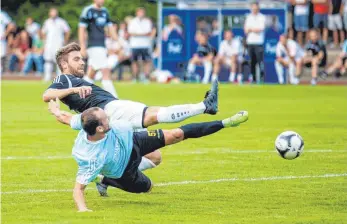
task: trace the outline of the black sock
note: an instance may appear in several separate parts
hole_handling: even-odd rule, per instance
[[[210,135],[216,132],[217,132],[223,128],[224,128],[222,121],[214,121],[210,122],[198,123],[188,124],[180,127],[180,128],[184,133],[184,139],[193,138],[201,138],[199,137]]]

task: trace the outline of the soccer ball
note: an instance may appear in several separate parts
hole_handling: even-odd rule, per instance
[[[275,145],[275,147],[280,156],[284,158],[285,159],[291,160],[296,158],[300,156],[303,151],[304,147],[304,142],[301,136],[297,133],[293,131],[286,131],[282,133],[276,138]]]

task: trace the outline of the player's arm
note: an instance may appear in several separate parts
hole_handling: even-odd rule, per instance
[[[48,108],[51,114],[55,116],[58,121],[63,124],[70,125],[73,115],[70,113],[65,111],[61,111],[60,108],[60,104],[58,99],[55,100],[57,101],[51,100],[49,103]]]
[[[50,88],[45,91],[43,95],[43,101],[46,102],[50,102],[51,100],[55,100],[56,98],[60,99],[64,98],[69,95],[74,94],[79,94],[79,95],[82,99],[91,94],[92,88],[89,86],[82,86],[80,87],[75,87],[64,89],[60,89]]]
[[[75,186],[73,192],[73,197],[77,207],[79,213],[80,212],[88,212],[92,211],[87,208],[84,195],[84,191],[86,187],[86,185],[81,184],[77,182],[76,181]]]

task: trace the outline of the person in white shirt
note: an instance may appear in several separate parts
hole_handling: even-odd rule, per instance
[[[1,10],[0,11],[0,31],[1,41],[0,45],[1,49],[0,55],[1,53],[1,63],[0,72],[2,72],[3,71],[5,59],[7,52],[7,44],[6,37],[7,33],[6,31],[7,25],[11,23],[12,19],[9,17],[7,13]]]
[[[145,17],[146,13],[145,8],[138,8],[136,11],[136,17],[131,20],[128,25],[128,32],[130,35],[130,46],[132,53],[132,68],[133,80],[135,83],[138,79],[140,71],[139,68],[139,62],[142,61],[143,63],[143,72],[145,76],[140,78],[144,81],[147,81],[152,67],[152,58],[151,54],[152,44],[152,36],[151,38],[153,28],[151,20]]]
[[[256,81],[256,66],[258,63],[260,70],[260,78],[263,82],[264,78],[264,43],[265,29],[266,19],[264,15],[259,12],[259,6],[257,2],[251,3],[251,13],[246,18],[244,26],[244,32],[247,37],[246,42],[248,46],[248,52],[250,57],[251,67],[251,72],[252,76],[249,81]]]
[[[44,66],[44,81],[50,81],[52,77],[52,73],[54,68],[54,64],[56,63],[55,59],[55,55],[58,49],[68,42],[70,35],[70,28],[68,24],[65,20],[58,16],[58,10],[55,8],[51,8],[49,11],[49,18],[44,22],[42,30],[43,38],[45,43],[43,56],[45,61]],[[57,65],[56,70],[57,76],[61,73]]]
[[[241,67],[238,63],[242,57],[242,45],[239,39],[237,38],[233,38],[233,34],[231,30],[226,30],[224,33],[224,40],[220,43],[219,48],[219,50],[217,56],[214,61],[213,73],[212,78],[213,80],[217,78],[221,67],[221,65],[225,65],[231,68],[229,78],[229,82],[234,82],[236,73],[237,73],[238,68],[242,68]],[[242,77],[241,71],[240,71],[238,76]],[[240,79],[239,77],[237,78]]]
[[[303,62],[304,52],[298,43],[290,39],[284,34],[280,36],[280,39],[276,47],[276,56],[275,67],[277,74],[279,83],[282,84],[284,83],[284,70],[288,68],[289,78],[289,82],[292,84],[298,84],[299,80],[295,77],[300,74]]]
[[[26,20],[26,24],[25,28],[26,30],[29,34],[33,40],[37,38],[38,38],[38,34],[40,29],[40,23],[39,25],[36,21],[35,23],[32,17],[28,17]]]
[[[183,31],[181,26],[181,22],[180,18],[176,15],[174,14],[172,14],[168,16],[169,22],[169,24],[165,25],[165,27],[163,29],[163,40],[166,41],[167,41],[169,36],[170,36],[171,32],[175,30],[175,31],[181,35],[182,35]]]
[[[297,32],[297,39],[298,43],[302,46],[304,43],[303,39],[303,35],[305,34],[306,37],[306,40],[308,36],[306,33],[308,31],[309,25],[309,5],[308,0],[294,0],[294,6],[295,4],[294,13],[295,29]]]

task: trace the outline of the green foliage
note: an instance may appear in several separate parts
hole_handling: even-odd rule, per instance
[[[27,0],[24,4],[20,5],[20,6],[16,12],[9,12],[13,17],[13,18],[19,26],[24,27],[25,25],[25,20],[29,15],[36,21],[42,24],[48,17],[48,11],[50,7],[58,7],[60,16],[66,20],[71,27],[72,31],[72,36],[75,37],[77,36],[77,32],[79,17],[84,7],[92,4],[92,0],[56,0],[52,3],[42,2],[37,5],[31,4],[29,0]],[[105,5],[108,9],[112,20],[118,22],[122,20],[129,15],[134,15],[136,8],[140,6],[144,6],[147,10],[148,17],[155,19],[157,14],[156,9],[156,4],[149,3],[145,0],[116,0],[118,1],[110,0],[106,0]]]

